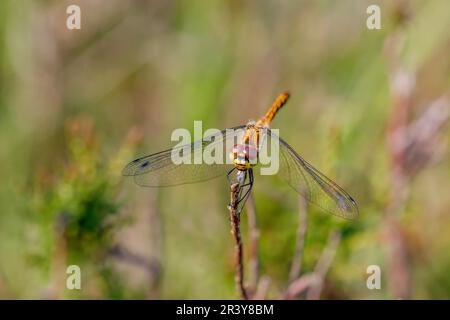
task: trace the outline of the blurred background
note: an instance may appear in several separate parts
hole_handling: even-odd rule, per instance
[[[228,299],[237,298],[234,281],[233,243],[227,209],[229,194],[225,177],[203,183],[162,189],[142,188],[120,175],[125,164],[134,158],[163,150],[174,144],[169,139],[174,128],[193,128],[193,120],[203,120],[203,128],[227,128],[261,116],[279,93],[288,89],[293,96],[271,125],[307,160],[345,188],[359,203],[360,219],[347,222],[309,206],[306,219],[300,197],[280,180],[258,176],[253,192],[259,234],[259,277],[251,272],[247,211],[242,216],[245,257],[245,278],[249,288],[264,298],[378,299],[450,299],[450,162],[447,148],[450,82],[450,4],[447,0],[415,1],[166,1],[97,0],[91,1],[24,1],[2,0],[0,10],[0,298],[111,299]],[[66,7],[72,4],[81,6],[81,30],[66,29]],[[81,290],[66,289],[66,267],[77,264],[81,269]],[[373,3],[381,6],[381,30],[368,30],[366,8]],[[366,285],[369,265],[379,265],[381,272],[381,289],[369,290]],[[294,260],[297,236],[305,233],[304,247]],[[301,258],[301,270],[291,264]]]

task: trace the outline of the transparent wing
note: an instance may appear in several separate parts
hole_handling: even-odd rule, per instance
[[[295,190],[303,196],[310,202],[316,205],[325,211],[332,214],[345,219],[353,219],[357,218],[359,214],[356,202],[347,192],[334,182],[316,169],[295,152],[287,143],[270,130],[268,130],[268,136],[272,139],[279,139],[279,156],[280,163],[278,175],[283,179]]]
[[[233,168],[233,164],[227,163],[230,150],[239,140],[239,138],[244,133],[245,125],[221,131],[190,144],[179,146],[157,153],[137,159],[129,163],[123,170],[123,175],[128,176],[134,176],[135,182],[139,185],[149,187],[159,187],[179,185],[204,181],[226,175],[229,170]],[[215,163],[210,162],[206,163],[194,164],[194,159],[205,154],[205,152],[216,159]],[[180,163],[174,162],[173,155],[177,155],[181,158],[186,157],[190,159],[190,163]]]

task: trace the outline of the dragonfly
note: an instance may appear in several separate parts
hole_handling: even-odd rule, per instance
[[[278,143],[279,170],[276,174],[309,202],[324,211],[338,217],[350,220],[357,218],[359,214],[357,203],[345,190],[322,173],[305,160],[286,142],[275,133],[269,126],[277,113],[286,103],[291,95],[287,91],[279,95],[263,117],[256,121],[250,121],[246,124],[223,130],[192,143],[176,146],[170,149],[136,159],[127,164],[122,172],[124,176],[131,176],[138,185],[146,187],[165,187],[200,182],[226,175],[230,183],[235,182],[239,183],[239,191],[238,202],[241,210],[250,194],[254,183],[254,171],[259,162],[262,146],[273,140]],[[214,163],[180,163],[173,161],[173,155],[178,154],[184,157],[196,157],[206,149],[214,149],[221,151],[224,158],[228,156],[228,161],[218,161]]]

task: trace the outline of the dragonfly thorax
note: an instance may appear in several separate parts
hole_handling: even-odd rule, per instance
[[[234,145],[230,154],[230,158],[237,169],[241,171],[245,171],[257,164],[257,160],[258,154],[256,147],[250,144],[237,144]]]

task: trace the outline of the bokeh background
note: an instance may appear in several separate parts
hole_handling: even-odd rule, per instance
[[[450,77],[450,4],[447,0],[416,1],[129,1],[125,0],[45,1],[1,0],[0,7],[0,298],[112,299],[237,298],[234,282],[233,243],[226,206],[230,198],[225,177],[203,183],[163,189],[146,189],[121,176],[121,168],[131,159],[171,147],[170,134],[176,128],[193,128],[193,120],[203,120],[203,128],[226,128],[260,117],[279,92],[289,89],[293,97],[272,124],[306,160],[347,189],[360,204],[360,218],[353,222],[341,220],[309,206],[300,278],[319,273],[320,281],[312,281],[292,298],[351,299],[450,299],[450,163],[447,149]],[[262,177],[255,182],[254,195],[259,231],[259,295],[270,298],[285,297],[295,248],[301,201],[281,180]],[[81,30],[66,29],[66,7],[72,3],[81,6]],[[81,290],[66,290],[66,267],[73,264],[81,266]],[[380,5],[382,30],[367,30],[367,8],[371,3]],[[381,290],[369,290],[366,284],[370,264],[381,268]],[[249,281],[247,214],[242,216],[247,281]]]

